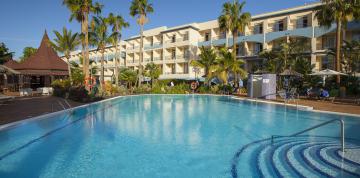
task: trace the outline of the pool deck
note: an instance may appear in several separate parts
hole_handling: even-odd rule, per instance
[[[58,102],[64,103],[63,99],[61,98],[50,96],[41,96],[39,97],[18,97],[14,100],[10,102],[4,104],[0,104],[0,125],[6,124],[45,114],[58,111],[63,110],[63,109]],[[332,103],[328,101],[309,100],[299,99],[301,100],[292,101],[288,104],[294,104],[311,107],[315,110],[344,113],[351,114],[360,115],[360,105],[351,104],[343,103]],[[74,107],[86,104],[87,103],[80,103],[68,100],[71,106]],[[280,99],[271,102],[285,103]],[[251,99],[246,97],[240,96],[234,96],[243,99]]]
[[[298,100],[286,102],[289,104],[306,106],[311,107],[314,109],[312,110],[325,111],[334,112],[352,114],[359,115],[360,117],[360,105],[358,105],[350,103],[346,103],[334,102],[319,100],[318,100],[298,99],[296,99]],[[269,100],[272,102],[283,103],[285,102],[281,99],[276,99],[278,100]],[[247,97],[242,96],[236,96],[242,99],[252,99]],[[267,100],[260,100],[263,101],[269,101]]]
[[[52,96],[41,96],[37,97],[17,97],[12,101],[0,105],[0,125],[1,125],[18,121],[37,116],[58,111],[63,110],[62,106],[58,102],[62,103],[66,106],[64,99]],[[72,107],[80,106],[87,103],[80,103],[68,100],[67,100]]]

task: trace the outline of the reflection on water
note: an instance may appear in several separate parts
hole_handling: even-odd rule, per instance
[[[0,132],[0,154],[3,154],[21,146],[34,139],[39,137],[76,119],[82,120],[45,137],[38,142],[31,144],[12,156],[0,161],[0,177],[21,177],[27,174],[36,177],[55,175],[63,175],[63,177],[212,177],[230,177],[230,164],[235,152],[243,145],[253,141],[273,135],[286,135],[309,127],[330,119],[339,118],[346,119],[346,133],[351,137],[360,137],[358,130],[360,126],[360,121],[353,118],[300,111],[280,106],[234,100],[227,97],[209,96],[173,96],[134,96],[122,98],[76,110],[75,114],[69,117],[63,116],[56,116],[56,118],[40,120]],[[331,124],[308,133],[318,135],[339,136],[337,124]],[[46,156],[46,159],[36,159],[40,156]],[[18,175],[21,170],[24,174]]]

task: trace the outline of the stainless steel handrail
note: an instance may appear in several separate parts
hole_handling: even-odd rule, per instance
[[[341,151],[344,152],[345,152],[345,128],[344,130],[345,125],[344,121],[341,119],[333,119],[322,123],[309,128],[295,133],[288,136],[278,136],[272,135],[271,138],[271,143],[273,143],[273,141],[275,138],[282,137],[294,137],[309,131],[323,126],[329,124],[333,122],[339,121],[340,125],[340,131],[341,131],[340,135]]]

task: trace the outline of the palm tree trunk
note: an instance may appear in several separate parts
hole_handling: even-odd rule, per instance
[[[83,27],[83,31],[85,35],[85,52],[83,68],[85,77],[86,79],[89,78],[89,41],[88,37],[89,39],[88,32],[88,13],[86,13],[84,19]],[[85,86],[87,90],[89,90],[91,89],[87,86]]]
[[[237,57],[236,54],[236,42],[238,33],[239,32],[235,31],[233,33],[233,49],[232,53],[233,53],[234,60],[235,62]]]
[[[342,27],[341,25],[341,21],[338,20],[337,22],[336,37],[336,70],[339,72],[341,72],[340,57],[341,50],[340,52],[341,45],[341,31]],[[340,84],[340,75],[338,75],[336,80],[337,84]]]
[[[68,66],[69,78],[71,86],[73,83],[72,81],[71,68],[69,60],[69,57],[66,57]]]
[[[139,66],[138,81],[138,86],[141,86],[141,81],[142,71],[142,67],[141,63],[143,59],[142,49],[143,47],[143,24],[140,24],[140,47],[138,48],[140,48],[139,52],[140,50],[139,59]]]
[[[104,63],[105,53],[105,49],[103,46],[101,49],[101,69],[100,84],[102,89],[104,89]]]
[[[119,76],[118,72],[119,70],[118,66],[119,68],[118,62],[119,58],[118,60],[118,43],[116,40],[115,53],[115,81],[116,79],[115,83],[117,87],[119,83],[117,82],[119,81],[118,74]]]

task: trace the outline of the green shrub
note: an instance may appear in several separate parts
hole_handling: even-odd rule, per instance
[[[136,94],[141,94],[150,93],[151,91],[151,87],[148,85],[146,84],[141,85],[140,87],[136,87],[133,92]]]
[[[198,92],[202,94],[209,93],[211,92],[210,87],[202,85],[203,86],[200,86],[197,90]]]
[[[82,102],[86,102],[90,100],[90,98],[88,94],[88,92],[85,88],[84,86],[78,86],[74,87],[70,87],[69,90],[69,99],[73,100],[74,101]]]
[[[53,91],[53,96],[61,97],[65,97],[67,92],[71,85],[70,82],[70,80],[54,80],[51,85],[52,86],[54,90]]]
[[[329,93],[330,96],[333,97],[338,97],[339,95],[339,90],[337,89],[331,89]]]

